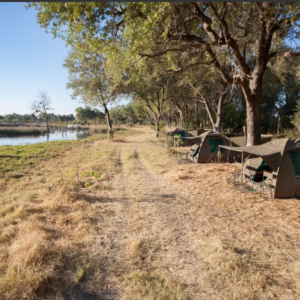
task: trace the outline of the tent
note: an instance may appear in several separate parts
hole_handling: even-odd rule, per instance
[[[246,135],[231,134],[227,134],[229,135],[225,135],[232,141],[232,145],[234,146],[238,146],[241,147],[246,146]],[[261,135],[261,143],[259,144],[263,144],[268,142],[271,141],[272,137],[272,135]]]
[[[199,146],[199,150],[197,154],[197,159],[194,160],[194,162],[201,163],[205,163],[218,161],[217,153],[219,145],[223,145],[230,146],[231,144],[230,140],[222,134],[218,132],[210,131],[206,131],[199,136],[195,137],[186,138],[188,144],[196,145]],[[221,153],[221,157],[219,157],[219,161],[233,162],[236,158],[237,161],[239,154],[234,153],[225,149],[220,149]]]
[[[188,144],[186,138],[187,137],[193,137],[193,135],[186,130],[182,128],[177,127],[177,128],[172,131],[167,132],[168,135],[171,136],[179,135],[180,136],[183,143],[182,146],[187,146]]]
[[[263,163],[269,167],[272,172],[276,175],[273,182],[274,190],[274,198],[295,197],[300,196],[300,139],[282,138],[284,139],[277,139],[261,145],[245,147],[235,147],[224,145],[220,145],[220,149],[226,149],[232,152],[239,152],[242,158],[243,166],[242,170],[243,174],[250,175],[248,166],[253,168],[258,168]]]

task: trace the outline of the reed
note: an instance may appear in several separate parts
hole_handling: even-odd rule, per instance
[[[33,135],[39,135],[44,131],[45,133],[46,129],[47,128],[39,127],[12,127],[9,126],[5,127],[0,127],[0,137],[22,136]]]

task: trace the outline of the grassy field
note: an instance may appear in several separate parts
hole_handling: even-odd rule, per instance
[[[76,140],[54,141],[29,145],[11,146],[0,146],[0,178],[20,177],[32,167],[42,161],[50,159],[62,155],[73,147],[83,144],[89,144],[96,140],[102,140],[107,138],[107,129],[102,128],[93,129],[93,135],[83,140]],[[133,133],[125,129],[117,128],[115,132],[116,139],[119,136],[125,136]]]
[[[0,179],[0,299],[122,299],[173,300],[204,299],[300,299],[299,270],[300,246],[299,235],[300,205],[297,199],[277,200],[250,194],[242,194],[226,183],[227,170],[233,167],[228,164],[181,164],[172,151],[155,140],[155,132],[146,128],[138,127],[130,130],[122,129],[116,133],[114,142],[110,142],[105,135],[92,136],[86,140],[48,143],[8,148],[0,146],[1,156],[7,155],[1,166],[4,170]]]

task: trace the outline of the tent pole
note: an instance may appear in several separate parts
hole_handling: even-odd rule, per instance
[[[241,199],[241,187],[243,183],[243,174],[244,164],[243,155],[243,151],[242,153],[242,166],[241,175],[240,190],[240,201]]]

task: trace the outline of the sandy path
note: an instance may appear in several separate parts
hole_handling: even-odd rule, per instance
[[[113,189],[111,197],[116,200],[115,205],[116,216],[113,222],[114,230],[112,234],[105,236],[105,241],[101,243],[107,249],[106,256],[107,286],[102,292],[102,299],[131,299],[132,295],[126,293],[126,286],[123,275],[141,271],[159,271],[177,281],[185,287],[186,291],[192,299],[201,299],[200,295],[204,293],[201,289],[201,281],[199,277],[200,267],[200,257],[193,249],[193,223],[194,219],[188,210],[189,196],[180,191],[178,187],[171,186],[160,176],[155,175],[140,158],[140,152],[145,145],[154,139],[153,132],[146,131],[143,135],[134,136],[127,138],[125,143],[120,143],[119,152],[119,161],[120,169],[112,184]],[[129,171],[124,169],[122,158],[122,151],[132,151],[135,155],[131,163],[134,167]],[[135,249],[141,245],[145,245],[140,252]]]
[[[299,287],[296,280],[299,243],[297,232],[288,220],[299,216],[295,209],[299,204],[293,200],[288,203],[261,199],[251,195],[244,195],[240,198],[239,192],[226,184],[226,170],[225,166],[207,165],[175,165],[168,174],[156,174],[145,159],[145,148],[154,145],[155,137],[152,130],[144,129],[142,134],[128,137],[124,143],[118,143],[120,169],[112,183],[113,189],[110,194],[114,201],[115,218],[109,220],[114,232],[106,236],[106,287],[102,290],[100,299],[144,299],[130,290],[130,278],[132,274],[146,272],[162,274],[179,283],[181,287],[190,299],[277,299],[278,295],[285,296],[281,299],[295,299],[299,293]],[[176,172],[181,169],[187,179],[176,180]],[[126,153],[134,153],[129,161],[123,158]]]

